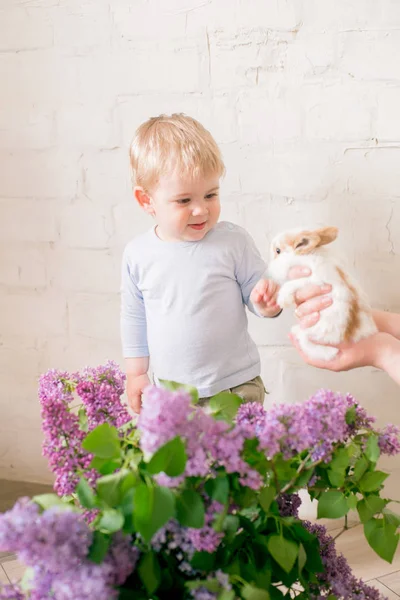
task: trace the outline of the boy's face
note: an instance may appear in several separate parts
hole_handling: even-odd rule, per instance
[[[219,219],[220,211],[219,186],[219,175],[212,175],[194,178],[173,173],[168,175],[161,176],[156,186],[149,192],[150,198],[150,213],[154,215],[157,224],[156,233],[163,241],[200,241],[213,228]]]

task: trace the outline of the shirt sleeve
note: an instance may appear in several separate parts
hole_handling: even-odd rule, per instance
[[[135,281],[131,268],[127,250],[125,250],[122,261],[121,290],[121,304],[120,327],[123,354],[124,358],[136,358],[149,356],[147,337],[147,328],[145,307],[143,297]]]
[[[249,310],[258,316],[262,316],[256,309],[250,301],[250,294],[259,279],[266,275],[267,267],[258,250],[253,239],[247,232],[243,231],[244,235],[244,247],[242,247],[242,256],[236,272],[236,278],[240,286],[242,295],[243,301],[247,306]]]

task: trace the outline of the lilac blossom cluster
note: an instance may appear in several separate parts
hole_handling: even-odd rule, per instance
[[[206,508],[204,527],[198,529],[182,527],[175,519],[172,519],[154,535],[151,541],[152,547],[159,552],[162,549],[168,553],[173,553],[180,563],[180,570],[187,573],[194,574],[195,572],[188,561],[190,561],[196,551],[212,553],[216,551],[225,534],[215,531],[213,524],[216,518],[224,509],[223,505],[215,501],[211,501]]]
[[[244,404],[239,408],[233,428],[223,421],[217,421],[210,415],[190,404],[190,395],[182,390],[172,392],[162,388],[150,387],[145,390],[142,411],[137,425],[141,433],[140,446],[148,458],[161,446],[176,436],[185,440],[188,459],[185,473],[179,478],[172,478],[162,475],[158,481],[164,485],[176,486],[187,476],[204,476],[213,468],[223,467],[227,473],[239,473],[241,484],[256,490],[262,486],[263,480],[259,473],[249,467],[242,457],[245,439],[257,438],[261,449],[269,460],[281,452],[286,459],[307,451],[314,462],[329,462],[336,444],[345,442],[358,429],[371,430],[373,421],[357,403],[351,395],[344,395],[327,390],[320,390],[303,404],[277,405],[266,411],[257,403]],[[394,453],[400,450],[397,427],[389,426],[380,435],[379,442],[382,452]],[[352,419],[347,423],[349,410],[353,411]]]
[[[10,551],[17,552],[19,560],[32,569],[29,584],[29,599],[34,600],[43,600],[47,598],[57,598],[57,600],[91,600],[94,596],[98,600],[111,600],[118,597],[116,586],[121,585],[135,568],[138,556],[138,549],[132,545],[130,537],[119,533],[115,536],[104,560],[101,564],[95,564],[87,558],[93,535],[80,513],[53,507],[40,514],[39,506],[26,498],[18,500],[12,510],[0,515],[0,551]],[[3,599],[24,597],[17,587],[12,588],[8,587],[3,590]]]
[[[237,425],[233,428],[223,421],[218,421],[201,409],[191,406],[191,396],[183,390],[171,391],[153,386],[146,389],[143,398],[142,409],[138,422],[138,428],[141,434],[140,445],[142,450],[147,457],[151,456],[157,449],[176,436],[180,436],[186,443],[186,450],[188,458],[184,476],[198,476],[203,477],[208,474],[212,465],[223,466],[228,473],[239,472],[241,484],[257,489],[262,485],[262,479],[258,472],[251,469],[241,456],[245,440],[249,437],[254,437],[252,432],[245,426]],[[164,476],[158,480],[164,485],[176,486],[182,481],[183,477],[171,478]]]
[[[76,387],[77,394],[82,400],[88,421],[89,431],[100,424],[107,423],[118,428],[132,420],[125,406],[121,401],[121,397],[124,392],[125,382],[125,376],[114,362],[110,361],[105,365],[94,368],[86,367],[79,376],[79,380]]]
[[[195,600],[216,600],[220,595],[220,591],[223,590],[230,591],[232,587],[229,582],[229,578],[227,574],[219,570],[214,573],[210,573],[205,583],[211,580],[215,580],[219,585],[219,591],[215,593],[211,591],[205,586],[201,586],[191,591],[192,598]]]
[[[384,600],[379,591],[358,579],[353,575],[345,557],[341,554],[337,555],[334,539],[329,536],[325,527],[318,524],[313,524],[307,521],[303,521],[304,527],[311,533],[317,536],[320,546],[320,554],[325,571],[317,576],[319,584],[318,589],[311,592],[310,599],[315,600],[326,598],[326,595],[320,595],[324,590],[328,595],[332,594],[339,600],[352,600],[356,598],[360,600]]]
[[[55,370],[51,370],[41,376],[39,384],[39,396],[41,404],[42,427],[44,435],[43,454],[48,459],[49,467],[56,476],[54,490],[61,496],[73,494],[82,473],[93,484],[99,474],[89,467],[93,457],[82,448],[82,442],[88,432],[100,424],[107,422],[118,427],[130,421],[131,417],[121,401],[121,396],[124,390],[124,376],[116,364],[110,361],[106,365],[95,368],[85,368],[82,373],[69,374]],[[72,409],[75,398],[74,391],[82,401],[87,419],[86,427],[81,427],[79,417]]]

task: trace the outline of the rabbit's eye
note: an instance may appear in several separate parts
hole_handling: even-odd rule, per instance
[[[280,248],[276,248],[276,253],[279,254],[281,253],[281,249]]]

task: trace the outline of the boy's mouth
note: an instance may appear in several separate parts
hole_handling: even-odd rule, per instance
[[[189,228],[190,227],[196,230],[201,230],[205,227],[206,223],[207,222],[202,222],[204,223],[196,224],[189,224]]]

